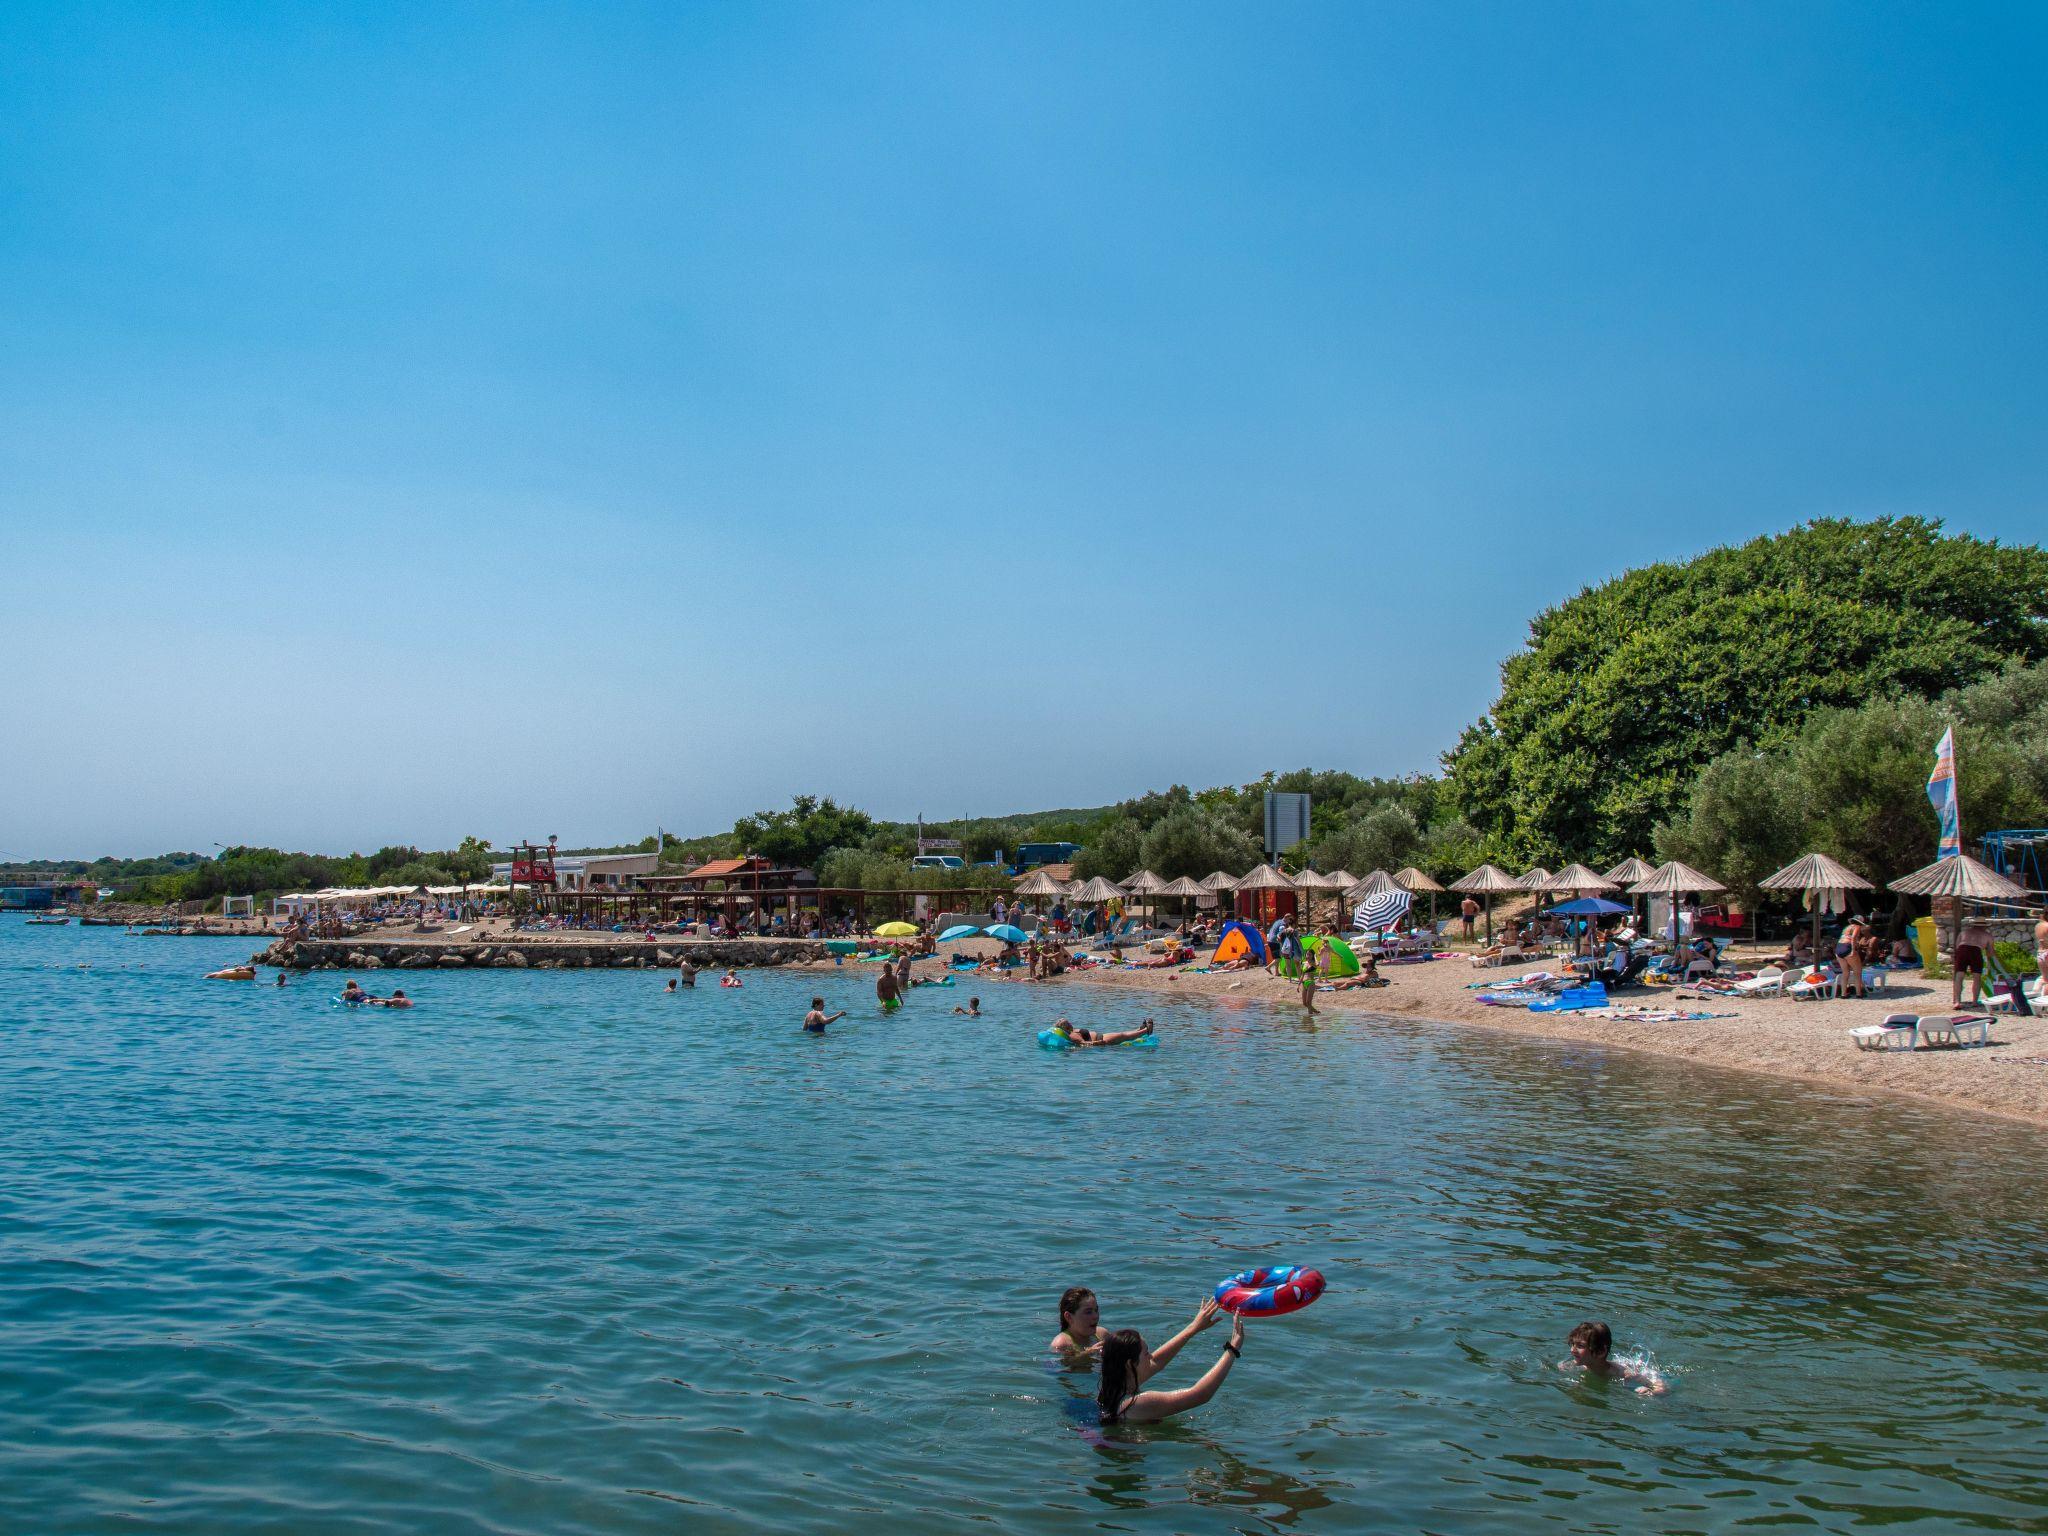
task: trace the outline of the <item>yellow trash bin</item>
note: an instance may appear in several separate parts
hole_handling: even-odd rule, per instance
[[[1937,942],[1935,920],[1930,916],[1924,916],[1915,920],[1913,925],[1915,945],[1924,965],[1933,964],[1937,957]]]

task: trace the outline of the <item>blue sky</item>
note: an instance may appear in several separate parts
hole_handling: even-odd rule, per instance
[[[1538,609],[1625,568],[1822,516],[1914,511],[2008,540],[2048,528],[2048,9],[1903,5],[122,7],[10,6],[0,16],[0,586],[11,646],[0,676],[0,855],[93,855],[250,841],[325,850],[557,834],[576,844],[713,828],[805,789],[908,817],[1075,805],[1308,764],[1387,774],[1426,768],[1493,696],[1497,666]]]

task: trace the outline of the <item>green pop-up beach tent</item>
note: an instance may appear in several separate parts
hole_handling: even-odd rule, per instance
[[[1343,978],[1359,975],[1361,968],[1355,953],[1345,940],[1312,934],[1302,940],[1304,954],[1310,961],[1318,975],[1335,978]],[[1280,969],[1283,975],[1299,978],[1298,961],[1284,961]]]

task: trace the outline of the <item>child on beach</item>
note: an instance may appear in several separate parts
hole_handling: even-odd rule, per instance
[[[1603,1322],[1587,1321],[1575,1327],[1567,1339],[1571,1360],[1560,1363],[1560,1370],[1580,1369],[1586,1373],[1630,1383],[1640,1395],[1663,1395],[1668,1386],[1653,1368],[1620,1364],[1611,1359],[1612,1340],[1610,1327]]]
[[[802,1028],[808,1032],[823,1033],[827,1025],[847,1016],[843,1010],[828,1016],[824,1012],[824,999],[820,997],[813,997],[810,1011],[804,1017]]]
[[[955,1006],[952,1012],[956,1015],[962,1015],[972,1018],[977,1018],[981,1016],[978,997],[971,997],[966,1007]]]

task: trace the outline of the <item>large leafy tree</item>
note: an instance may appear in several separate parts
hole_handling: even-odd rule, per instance
[[[1649,845],[1655,825],[1682,810],[1706,764],[1745,743],[1767,747],[1791,737],[1813,713],[1897,694],[1929,696],[1989,676],[2010,660],[2048,657],[2048,551],[1943,533],[1938,521],[1894,517],[1866,523],[1827,519],[1691,560],[1631,571],[1537,616],[1526,648],[1503,663],[1501,696],[1445,758],[1454,808],[1510,860],[1614,859]]]
[[[735,822],[734,837],[743,848],[787,867],[810,867],[833,848],[850,848],[864,844],[876,829],[872,818],[856,808],[839,806],[832,798],[799,795],[788,810],[760,812]]]

